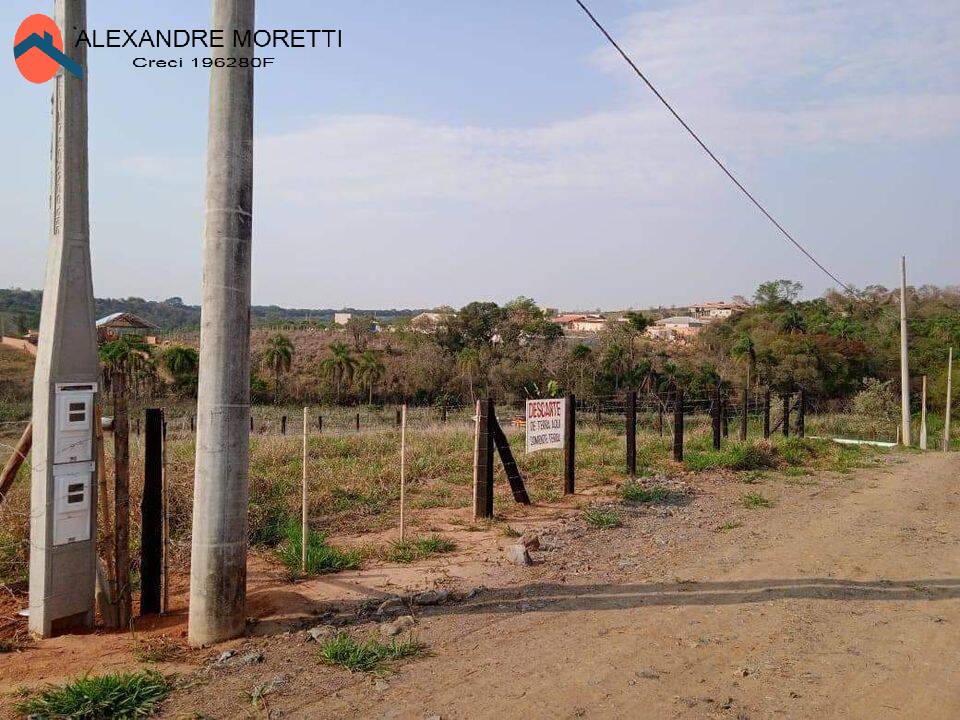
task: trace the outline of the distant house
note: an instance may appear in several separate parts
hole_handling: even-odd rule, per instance
[[[659,320],[647,328],[646,333],[653,338],[669,340],[683,340],[695,335],[707,324],[707,320],[689,316],[674,316]]]
[[[343,312],[338,312],[334,314],[334,324],[341,326],[345,326],[350,320],[353,316],[353,313]]]
[[[155,342],[154,332],[157,326],[131,313],[125,312],[117,312],[96,321],[96,328],[99,342],[107,342],[128,335],[134,335],[144,338],[148,343]]]
[[[608,321],[605,317],[599,314],[590,314],[568,313],[553,318],[553,322],[559,324],[565,333],[591,333],[595,334],[601,332],[606,326]]]
[[[431,312],[424,312],[413,317],[410,322],[410,326],[414,331],[429,334],[435,333],[448,322],[457,316],[453,313]]]
[[[692,315],[698,318],[703,318],[711,320],[727,318],[738,312],[742,312],[751,306],[743,303],[729,302],[705,302],[700,304],[692,305],[689,308]]]

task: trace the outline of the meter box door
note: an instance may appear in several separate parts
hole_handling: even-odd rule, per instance
[[[91,498],[94,463],[91,461],[54,466],[54,484],[55,490],[53,531],[54,545],[59,545],[90,540],[91,524]]]
[[[94,382],[84,384],[56,384],[56,417],[54,451],[54,464],[81,462],[93,460],[94,397],[98,386]]]

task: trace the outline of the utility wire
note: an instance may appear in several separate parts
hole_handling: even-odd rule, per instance
[[[822,264],[788,232],[746,188],[718,158],[697,134],[678,113],[644,74],[587,7],[582,0],[575,0],[594,24],[659,100],[690,135],[727,176],[740,190],[792,244],[822,271],[847,292],[853,293],[853,288],[842,281]]]

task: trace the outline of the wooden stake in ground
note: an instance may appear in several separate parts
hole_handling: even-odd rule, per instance
[[[115,597],[118,609],[119,627],[126,628],[132,619],[132,592],[130,580],[129,541],[129,433],[126,390],[126,377],[122,371],[115,371],[111,379],[114,407],[114,453],[115,475],[114,494],[115,512],[114,555],[116,570],[117,593]]]
[[[911,442],[911,423],[908,354],[908,329],[906,299],[906,272],[905,257],[901,257],[900,326],[901,386],[901,441],[904,446],[909,446]]]
[[[400,411],[400,431],[401,435],[400,450],[400,505],[399,528],[399,538],[401,542],[405,540],[405,436],[407,416],[407,404],[402,404]]]
[[[165,427],[165,414],[161,410],[162,426],[161,452],[162,460],[161,472],[162,482],[162,541],[163,545],[162,558],[162,604],[161,613],[169,613],[169,596],[170,592],[169,569],[170,540],[169,533],[169,493],[167,465],[167,447]]]
[[[927,449],[927,377],[925,374],[922,378],[921,418],[919,444],[920,449],[925,450]]]
[[[301,571],[305,576],[307,572],[308,524],[308,476],[307,472],[308,462],[308,408],[304,406],[303,411],[302,452],[302,510],[301,533],[302,537],[301,546]]]
[[[31,421],[26,427],[11,456],[9,457],[0,474],[0,503],[2,501],[12,485],[24,460],[32,445],[32,434],[33,426]]]
[[[943,447],[943,451],[948,451],[950,446],[950,432],[951,416],[952,394],[952,347],[950,347],[948,357],[947,381],[946,394],[944,428]]]

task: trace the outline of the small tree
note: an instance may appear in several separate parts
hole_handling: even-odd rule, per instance
[[[182,345],[173,345],[165,348],[160,355],[160,360],[163,366],[171,376],[175,390],[179,395],[195,397],[197,390],[199,363],[199,355],[196,349]]]

